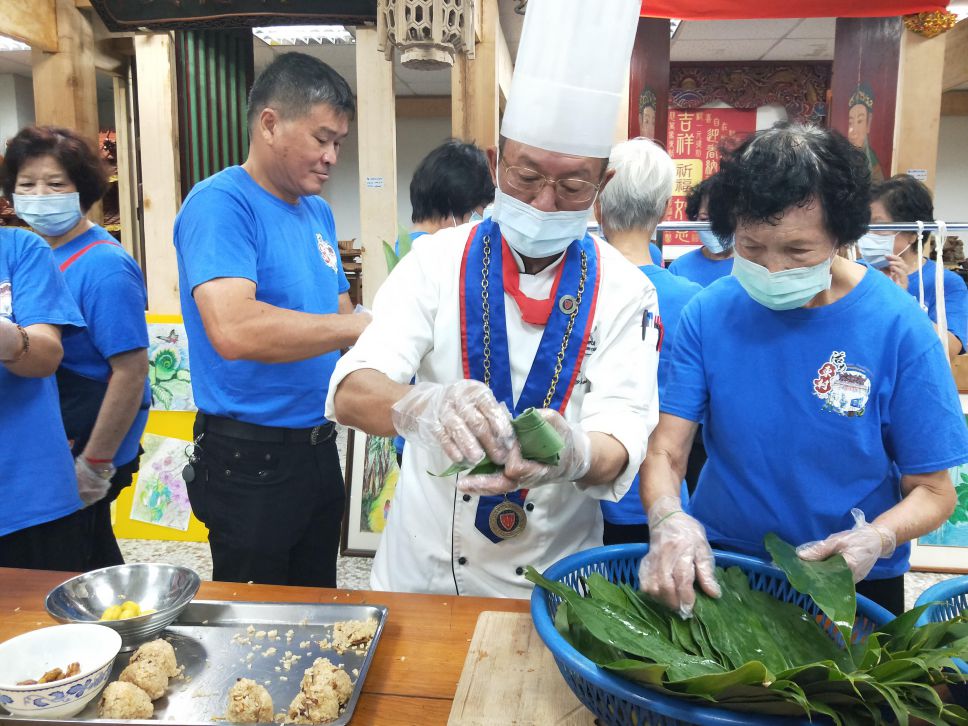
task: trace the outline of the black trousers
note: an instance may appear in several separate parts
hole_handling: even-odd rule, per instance
[[[612,545],[632,543],[649,543],[649,529],[648,524],[620,524],[610,523],[607,519],[604,523],[603,542],[606,545]]]
[[[85,531],[84,509],[67,516],[48,522],[32,526],[0,537],[0,567],[8,567],[79,572],[86,570],[89,549]]]
[[[904,577],[902,575],[891,578],[872,580],[864,580],[856,585],[857,593],[866,597],[885,608],[896,616],[905,611],[904,592]]]
[[[203,426],[196,421],[196,444],[192,466],[194,476],[186,476],[186,485],[193,512],[209,529],[209,540],[213,561],[213,579],[219,581],[328,587],[336,587],[336,564],[345,497],[343,478],[334,436],[319,444],[259,442],[202,431]]]

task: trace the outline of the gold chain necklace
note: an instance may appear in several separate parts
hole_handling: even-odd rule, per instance
[[[582,249],[580,275],[574,306],[568,316],[568,322],[557,357],[554,371],[550,385],[542,405],[543,408],[548,408],[554,396],[559,380],[574,324],[581,305],[587,274],[587,253]],[[488,272],[490,265],[490,235],[483,235],[483,244],[481,296],[482,300],[483,352],[484,384],[490,386],[490,367],[491,349],[489,293],[488,288]]]

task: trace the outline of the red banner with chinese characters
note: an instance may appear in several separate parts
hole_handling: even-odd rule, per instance
[[[670,109],[668,120],[667,149],[676,166],[675,186],[665,221],[686,221],[686,194],[691,187],[717,172],[719,167],[720,146],[725,141],[738,143],[748,134],[756,131],[756,111],[725,108],[699,109],[690,110]],[[663,244],[699,244],[698,238],[692,231],[663,235]]]
[[[721,20],[794,17],[799,18],[822,17],[884,17],[945,10],[948,4],[947,0],[866,0],[862,2],[846,3],[841,0],[802,0],[796,3],[759,3],[748,0],[644,0],[640,13],[643,17],[669,18],[684,20]]]

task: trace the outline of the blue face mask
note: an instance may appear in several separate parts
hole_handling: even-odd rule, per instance
[[[472,223],[483,221],[483,216],[475,210],[471,215],[469,221]]]
[[[830,288],[832,281],[830,270],[832,263],[832,257],[816,265],[777,272],[771,272],[766,268],[734,253],[732,274],[736,277],[747,293],[758,303],[772,310],[782,311],[801,307],[811,300],[818,294]]]
[[[39,233],[47,237],[58,237],[72,229],[83,217],[80,205],[78,192],[70,193],[34,195],[13,194],[14,209],[18,217]]]
[[[886,267],[888,264],[887,255],[894,255],[894,248],[895,234],[885,235],[868,232],[857,240],[858,250],[866,262],[872,266],[879,269]]]
[[[711,230],[701,230],[697,232],[703,246],[713,254],[718,254],[724,252],[727,248]]]

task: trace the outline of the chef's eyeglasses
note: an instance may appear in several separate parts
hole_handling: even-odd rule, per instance
[[[518,166],[510,166],[501,158],[506,174],[505,179],[512,188],[521,192],[537,196],[546,185],[550,184],[554,186],[556,197],[559,201],[571,205],[579,204],[591,201],[601,186],[585,180],[571,178],[555,179],[546,176],[530,168]]]

